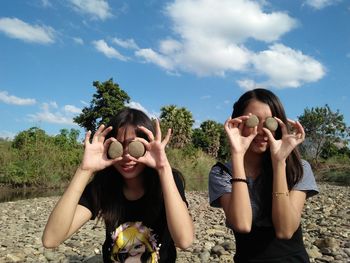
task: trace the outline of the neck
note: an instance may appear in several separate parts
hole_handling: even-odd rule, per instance
[[[143,183],[143,175],[142,177],[141,175],[131,179],[124,179],[123,192],[125,198],[132,201],[132,200],[136,200],[142,197],[143,196],[145,191]]]
[[[244,162],[244,166],[246,174],[246,176],[254,179],[258,177],[260,175],[262,164],[263,159],[263,155],[252,152],[247,152],[245,155]]]

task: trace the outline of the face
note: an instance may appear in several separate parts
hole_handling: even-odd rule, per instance
[[[120,128],[119,127],[118,133],[116,137],[117,140],[122,143],[124,149],[123,150],[122,160],[114,164],[114,166],[117,170],[123,177],[125,180],[132,179],[138,177],[145,167],[145,165],[131,160],[128,151],[128,144],[135,139],[136,135],[134,126],[124,126]]]
[[[259,120],[259,124],[257,130],[258,134],[257,135],[252,142],[249,148],[249,151],[256,153],[261,153],[265,152],[268,148],[269,146],[268,142],[268,138],[264,131],[263,130],[264,122],[267,117],[273,117],[271,111],[270,107],[266,104],[257,100],[252,100],[248,105],[245,110],[243,114],[244,115],[248,115],[249,113],[253,114],[257,116]],[[245,128],[243,132],[243,136],[248,136],[250,132],[250,128]]]

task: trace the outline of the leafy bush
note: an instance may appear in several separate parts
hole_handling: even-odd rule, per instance
[[[215,164],[216,160],[203,152],[203,151],[196,149],[191,146],[189,146],[184,149],[168,149],[167,154],[170,162],[172,166],[180,171],[184,176],[186,184],[186,190],[208,190],[208,175],[211,167]]]

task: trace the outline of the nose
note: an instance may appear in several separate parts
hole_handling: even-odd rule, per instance
[[[259,135],[264,134],[263,127],[264,125],[262,121],[260,121],[257,127],[257,130],[258,134],[261,134]]]

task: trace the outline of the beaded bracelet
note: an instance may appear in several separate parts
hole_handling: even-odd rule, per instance
[[[230,182],[231,184],[235,182],[243,182],[247,184],[248,184],[248,181],[246,179],[242,178],[233,178],[229,180],[231,181]]]
[[[289,192],[273,192],[272,195],[273,196],[277,197],[282,196],[289,196]]]

